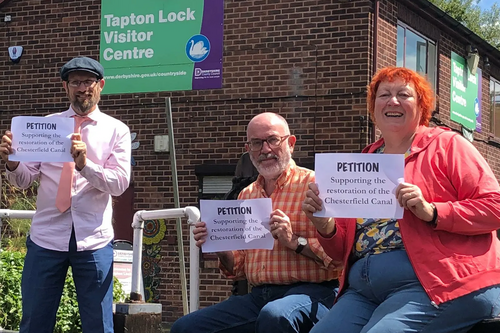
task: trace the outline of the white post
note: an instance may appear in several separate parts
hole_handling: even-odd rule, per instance
[[[188,217],[189,231],[190,253],[190,284],[189,288],[190,294],[190,300],[189,309],[190,313],[191,313],[199,309],[199,304],[199,249],[196,245],[193,234],[194,224],[200,220],[200,214],[199,210],[195,207],[191,207],[187,206],[186,209],[186,214]]]

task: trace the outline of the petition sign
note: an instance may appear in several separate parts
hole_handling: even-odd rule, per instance
[[[222,51],[223,29],[223,0],[147,0],[143,1],[127,0],[103,0],[101,7],[101,28],[100,61],[105,70],[106,86],[102,93],[111,94],[222,88]]]
[[[395,189],[404,179],[404,154],[327,153],[315,154],[315,167],[316,181],[320,193],[319,197],[323,202],[323,210],[315,213],[314,216],[323,217],[366,218],[394,218],[398,219],[403,217],[403,208],[399,206],[395,193]]]

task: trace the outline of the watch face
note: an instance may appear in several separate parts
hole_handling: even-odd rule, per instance
[[[301,245],[305,245],[303,246],[307,245],[307,239],[303,237],[298,237],[298,243]]]

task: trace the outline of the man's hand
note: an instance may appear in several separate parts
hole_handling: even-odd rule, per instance
[[[71,138],[72,142],[70,152],[74,160],[76,169],[80,171],[81,170],[86,166],[86,156],[87,148],[85,142],[81,141],[81,134],[77,133],[74,133]]]
[[[7,166],[7,168],[11,171],[15,170],[19,164],[19,162],[15,161],[9,161],[9,155],[13,153],[14,152],[12,148],[12,134],[10,131],[6,131],[4,135],[2,137],[0,147],[0,155],[2,159],[6,162]]]
[[[293,234],[293,231],[291,226],[290,219],[283,211],[277,209],[272,211],[270,217],[270,229],[273,237],[278,240],[281,244],[290,249],[295,250],[297,246],[297,241],[296,243],[297,236]]]
[[[196,244],[197,247],[201,248],[202,244],[204,244],[206,239],[207,233],[206,223],[199,221],[201,222],[196,222],[194,225],[193,233]]]
[[[196,246],[200,248],[205,242],[208,234],[206,224],[206,223],[201,221],[194,224],[193,235],[196,242]],[[233,275],[234,261],[234,257],[232,251],[224,251],[222,252],[216,252],[216,256],[217,255],[222,265]]]

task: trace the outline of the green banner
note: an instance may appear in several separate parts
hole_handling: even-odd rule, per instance
[[[164,91],[220,88],[222,84],[222,62],[223,0],[144,0],[140,1],[130,0],[102,0],[101,21],[100,61],[105,70],[105,86],[103,93],[109,94]]]
[[[451,120],[459,123],[471,130],[476,130],[476,109],[479,107],[478,86],[479,79],[478,74],[472,75],[469,70],[465,59],[453,52],[451,54],[451,87],[450,94],[451,98],[450,105],[450,116]]]

